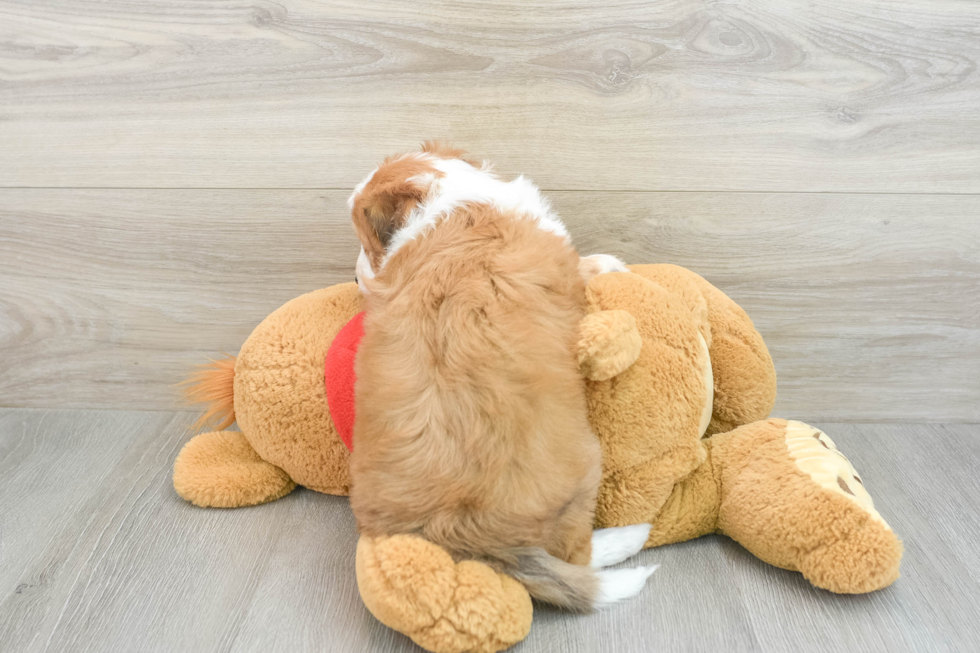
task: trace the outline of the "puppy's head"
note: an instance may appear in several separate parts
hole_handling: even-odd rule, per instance
[[[462,151],[437,142],[425,142],[421,150],[387,158],[378,168],[356,187],[348,202],[352,215],[353,225],[362,246],[356,269],[357,279],[362,292],[367,293],[367,284],[380,268],[395,233],[407,225],[414,210],[425,201],[435,182],[445,176],[438,162],[454,159],[464,160]]]

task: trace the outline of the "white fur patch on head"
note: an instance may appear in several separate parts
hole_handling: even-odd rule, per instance
[[[372,179],[377,172],[379,168],[375,167],[373,171],[363,180],[357,185],[347,201],[348,210],[353,210],[357,198],[363,191],[366,186]]]
[[[358,256],[355,270],[358,286],[362,294],[367,295],[369,292],[365,280],[373,279],[376,276],[371,264],[370,260],[362,247]]]
[[[569,240],[568,232],[561,220],[553,213],[550,204],[531,181],[522,176],[510,182],[503,182],[492,172],[486,163],[479,169],[460,159],[434,159],[434,166],[443,176],[428,175],[418,181],[427,183],[430,187],[426,198],[409,215],[406,225],[395,233],[386,251],[385,262],[405,244],[420,236],[460,206],[467,204],[491,204],[503,210],[513,211],[529,219],[536,220],[541,228]]]

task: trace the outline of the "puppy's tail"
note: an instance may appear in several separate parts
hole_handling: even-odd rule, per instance
[[[544,549],[535,547],[522,547],[507,550],[484,560],[492,566],[521,582],[533,598],[576,612],[588,612],[634,596],[642,590],[647,580],[657,566],[612,570],[597,570],[589,566],[570,564],[547,553]]]
[[[234,398],[235,356],[226,355],[224,358],[201,365],[181,385],[184,403],[189,404],[205,404],[205,412],[193,425],[192,430],[198,430],[208,425],[217,423],[216,430],[222,430],[232,425],[235,421]]]

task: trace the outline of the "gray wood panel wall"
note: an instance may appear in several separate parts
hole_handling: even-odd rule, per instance
[[[979,421],[980,402],[980,6],[970,0],[898,3],[870,0],[705,3],[688,0],[619,3],[559,2],[402,3],[289,0],[270,3],[54,0],[46,4],[0,0],[0,406],[171,409],[177,383],[191,365],[222,351],[234,352],[262,317],[297,294],[351,278],[357,247],[343,203],[351,187],[383,156],[429,137],[445,137],[494,162],[503,174],[526,173],[548,191],[582,250],[616,253],[630,262],[676,262],[700,272],[746,307],[770,345],[779,373],[779,415],[818,420]]]

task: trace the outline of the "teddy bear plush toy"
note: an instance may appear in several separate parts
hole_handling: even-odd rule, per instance
[[[673,265],[634,265],[629,272],[598,275],[586,286],[588,313],[581,326],[578,357],[585,380],[592,427],[603,448],[603,477],[596,510],[596,528],[652,523],[647,548],[682,541],[710,533],[723,533],[769,564],[800,572],[815,586],[838,593],[863,593],[886,587],[898,577],[903,545],[876,510],[859,474],[824,432],[800,422],[768,418],[775,396],[775,372],[767,348],[746,313],[728,297],[695,273]],[[180,496],[201,507],[232,507],[254,505],[278,499],[300,485],[321,492],[345,496],[349,488],[348,461],[354,421],[354,360],[362,329],[361,299],[356,284],[346,283],[306,294],[283,305],[256,328],[236,357],[212,363],[189,381],[189,398],[210,404],[203,420],[222,419],[221,429],[237,420],[240,430],[199,433],[184,446],[174,464],[174,487]],[[502,650],[525,638],[531,625],[533,604],[520,583],[475,561],[455,562],[442,548],[412,535],[359,540],[356,557],[357,583],[366,606],[383,623],[407,635],[424,648],[440,653]]]

